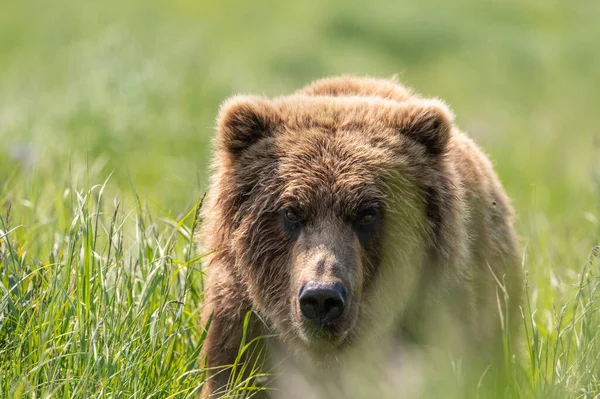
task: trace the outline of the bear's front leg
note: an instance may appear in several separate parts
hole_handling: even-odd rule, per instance
[[[223,310],[215,309],[210,324],[203,346],[203,352],[207,373],[207,378],[206,383],[202,390],[202,398],[217,397],[225,392],[232,372],[232,367],[236,360],[242,336],[242,322],[237,315],[228,314],[223,312]],[[209,320],[206,316],[203,320]]]
[[[203,327],[210,322],[205,340],[203,344],[202,353],[205,362],[207,377],[206,383],[202,389],[201,398],[217,398],[222,396],[230,390],[237,390],[251,378],[251,372],[254,367],[264,362],[265,352],[261,339],[251,345],[239,356],[242,342],[246,345],[262,335],[262,329],[256,316],[250,313],[252,308],[249,300],[240,294],[243,290],[230,284],[232,280],[224,279],[222,272],[209,278],[202,314]],[[245,329],[244,325],[247,314],[249,318]],[[244,396],[243,389],[239,396]],[[248,386],[254,385],[249,382]]]

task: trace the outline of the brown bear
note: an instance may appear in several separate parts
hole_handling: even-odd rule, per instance
[[[278,378],[272,383],[286,399],[301,385],[284,381],[302,381],[315,397],[334,397],[336,389],[345,397],[371,397],[346,383],[374,365],[383,365],[412,345],[432,345],[463,353],[492,355],[502,349],[502,333],[513,328],[521,294],[521,271],[511,206],[489,160],[472,141],[454,125],[452,113],[441,100],[421,98],[393,80],[345,76],[319,80],[293,94],[272,99],[256,96],[235,96],[224,103],[220,111],[211,186],[203,212],[205,222],[200,239],[207,258],[208,275],[202,318],[208,329],[203,348],[209,378],[202,389],[204,397],[220,396],[230,388],[241,394],[260,364],[268,365],[268,373],[281,374],[281,370],[294,370],[295,379]],[[405,356],[401,362],[403,373],[410,373]],[[253,341],[260,349],[248,349]],[[307,390],[297,397],[310,397]]]

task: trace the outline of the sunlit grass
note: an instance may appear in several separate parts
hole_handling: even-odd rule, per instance
[[[23,197],[0,217],[0,278],[2,290],[0,314],[0,397],[169,397],[194,397],[202,386],[203,374],[199,360],[202,327],[199,322],[197,309],[202,293],[201,257],[195,254],[193,238],[197,206],[178,219],[162,212],[154,219],[140,201],[127,206],[104,199],[104,183],[86,188],[66,187],[56,200],[62,209],[50,209],[49,212],[66,212],[72,218],[50,234],[35,239],[25,230],[32,223],[19,217],[19,210],[27,200]],[[45,245],[49,252],[33,260],[27,247]]]

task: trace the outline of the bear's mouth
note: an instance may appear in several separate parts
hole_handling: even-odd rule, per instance
[[[352,307],[345,311],[341,317],[333,322],[328,322],[316,323],[301,316],[297,326],[297,330],[300,340],[308,347],[318,351],[326,351],[339,349],[349,340],[352,335],[352,331],[354,327],[357,316],[354,308]]]
[[[300,338],[309,346],[320,350],[331,349],[335,349],[343,345],[343,344],[349,335],[350,331],[333,325],[308,325],[301,328],[299,332]]]

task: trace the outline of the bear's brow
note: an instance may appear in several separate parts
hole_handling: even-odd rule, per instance
[[[384,195],[378,188],[373,185],[362,184],[352,187],[340,188],[336,189],[324,187],[318,189],[310,188],[306,186],[302,187],[295,186],[292,190],[288,190],[284,191],[277,202],[277,208],[282,209],[288,207],[297,207],[310,214],[315,213],[316,210],[322,210],[326,209],[345,216],[351,216],[366,207],[380,207],[384,200]]]

